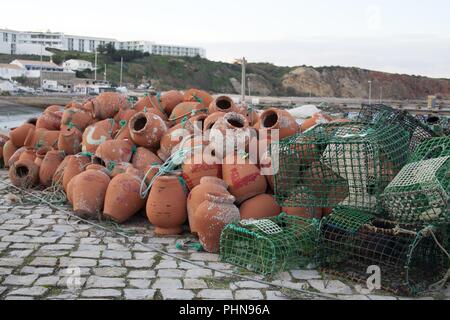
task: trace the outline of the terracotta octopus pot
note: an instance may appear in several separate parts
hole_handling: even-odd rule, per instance
[[[189,224],[191,233],[197,234],[197,228],[196,226],[197,220],[194,215],[199,205],[206,200],[207,192],[213,192],[218,194],[231,195],[228,191],[228,186],[224,180],[214,177],[204,177],[200,180],[200,184],[193,189],[190,193],[188,197],[187,204],[187,208]]]
[[[132,157],[131,162],[134,168],[135,168],[143,175],[145,175],[152,165],[160,165],[163,163],[159,157],[148,149],[142,147],[138,147]]]
[[[285,110],[274,108],[270,108],[262,113],[260,117],[259,125],[261,130],[267,130],[270,138],[273,130],[278,130],[280,140],[290,136],[295,135],[299,131],[299,127],[295,119],[290,113]],[[274,140],[274,138],[271,139]]]
[[[49,151],[45,156],[40,166],[39,173],[39,180],[42,185],[48,187],[52,185],[53,177],[57,169],[62,162],[64,158],[63,154],[59,151]]]
[[[236,105],[231,98],[230,98],[226,96],[220,96],[213,100],[209,106],[209,114],[212,114],[216,112],[222,112],[226,113],[231,112],[238,112],[238,109]]]
[[[203,103],[195,102],[182,102],[175,107],[172,112],[169,118],[169,121],[174,124],[178,124],[188,120],[193,117],[202,114],[208,114],[208,109],[204,107]]]
[[[128,140],[109,140],[102,143],[97,149],[95,153],[95,156],[103,161],[106,167],[110,168],[111,167],[118,163],[125,162],[130,162],[131,158],[133,154],[133,148],[134,146],[132,142]]]
[[[229,195],[225,195],[221,193],[215,193],[209,192],[206,197],[206,201],[202,202],[195,212],[195,218],[198,222],[195,224],[198,232],[199,240],[206,252],[215,253],[219,252],[220,246],[220,237],[223,230],[226,225],[240,220],[239,209],[234,204],[235,198]]]
[[[167,115],[170,115],[175,107],[182,102],[183,102],[183,94],[179,91],[175,90],[171,90],[171,91],[164,92],[161,97],[161,104],[164,110]]]
[[[97,122],[87,127],[83,134],[82,139],[82,152],[88,152],[95,153],[99,145],[108,140],[111,140],[117,128],[114,119],[107,119],[102,121]]]
[[[64,111],[61,121],[61,129],[68,127],[76,127],[79,131],[83,132],[87,127],[93,123],[93,117],[92,113],[78,108],[69,108]]]
[[[9,172],[9,177],[13,185],[17,187],[26,189],[31,188],[37,184],[39,176],[39,169],[37,165],[33,161],[28,159],[18,160],[10,167]]]
[[[272,195],[266,194],[262,194],[247,200],[241,204],[240,209],[240,216],[242,220],[249,219],[260,219],[277,216],[281,213],[281,209]]]
[[[194,130],[190,130],[190,126],[184,126],[181,124],[177,124],[171,128],[165,133],[161,139],[160,144],[160,148],[158,151],[158,155],[164,160],[168,159],[172,153],[173,148],[177,145],[186,137],[192,134]]]
[[[69,158],[64,170],[63,181],[62,179],[64,190],[68,191],[67,190],[67,186],[71,179],[84,171],[91,161],[89,157],[81,155],[76,155],[72,156],[69,156],[65,158]]]
[[[71,182],[70,196],[75,214],[84,218],[98,218],[103,208],[107,188],[110,182],[110,177],[102,170],[100,170],[96,167],[88,167],[87,170],[75,176]]]
[[[188,102],[200,102],[204,108],[208,108],[214,99],[210,94],[205,91],[193,88],[188,90],[184,93],[183,101]]]
[[[47,147],[56,149],[57,147],[60,131],[43,129],[37,129],[29,134],[26,139],[24,145],[30,148],[35,148],[37,149],[43,147]]]
[[[112,179],[108,186],[106,193],[103,214],[107,217],[119,223],[125,222],[144,207],[146,203],[146,199],[142,199],[140,191],[142,178],[139,171],[131,167],[124,173],[118,175]],[[143,188],[146,188],[145,183]]]
[[[9,168],[9,162],[14,153],[18,150],[17,149],[14,145],[11,140],[8,140],[4,145],[2,151],[3,149],[3,160],[5,168]]]
[[[311,118],[307,119],[301,124],[300,131],[303,132],[304,132],[318,124],[327,123],[332,122],[333,119],[330,117],[321,113],[315,113]]]
[[[10,131],[9,135],[10,139],[10,140],[14,145],[17,149],[25,145],[25,141],[29,135],[31,137],[36,129],[35,125],[29,123],[25,123],[20,126]]]
[[[131,135],[133,142],[139,146],[147,148],[154,150],[158,149],[161,139],[166,132],[167,132],[168,128],[164,121],[158,116],[154,114],[150,113],[146,113],[140,112],[135,115],[131,119],[129,123],[129,127]]]
[[[182,165],[182,174],[185,181],[189,189],[191,190],[200,184],[200,180],[204,177],[211,177],[222,178],[222,164],[216,158],[207,156],[203,154],[202,150],[196,151],[195,150],[189,154],[191,155],[187,155]]]
[[[149,220],[155,227],[155,233],[158,235],[176,235],[182,233],[182,226],[185,222],[187,218],[187,206],[186,208],[187,197],[185,188],[180,181],[179,176],[173,175],[171,176],[161,176],[156,179],[151,189],[146,206],[146,212]]]
[[[109,118],[113,118],[119,110],[124,109],[129,109],[130,105],[126,97],[117,93],[111,92],[106,92],[101,94],[92,101],[93,105],[93,114],[96,119],[104,120]]]
[[[238,204],[257,195],[265,193],[267,188],[267,182],[265,177],[261,175],[260,170],[257,166],[243,159],[238,159],[239,155],[237,154],[231,154],[225,158],[224,163],[222,166],[222,171],[223,179],[229,186],[229,190],[232,195],[235,196]]]
[[[47,108],[46,111],[39,116],[36,123],[36,127],[37,129],[58,130],[60,129],[62,116],[62,111],[52,111]]]

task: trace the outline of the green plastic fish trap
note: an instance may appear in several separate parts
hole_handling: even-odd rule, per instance
[[[283,214],[274,218],[259,220],[245,220],[235,224],[230,224],[226,226],[221,235],[220,246],[220,257],[222,261],[242,267],[265,276],[269,276],[288,269],[298,267],[302,264],[314,259],[316,251],[316,247],[318,236],[318,220],[310,219],[304,219],[299,217]]]
[[[392,124],[399,125],[410,134],[409,151],[412,152],[423,142],[430,138],[438,136],[430,127],[413,116],[404,110],[397,110],[389,106],[382,104],[363,104],[357,119],[360,122],[373,124],[382,127],[387,124]]]
[[[410,157],[408,161],[409,163],[441,157],[450,156],[450,136],[432,138],[421,144],[418,147],[415,151]]]
[[[434,223],[450,223],[450,156],[445,156],[411,163],[405,166],[401,171],[385,190],[382,196],[384,207],[391,219],[403,223],[418,224],[420,225]]]
[[[381,211],[381,203],[379,197],[385,188],[393,179],[407,161],[409,136],[407,132],[397,125],[387,125],[382,128],[361,123],[332,123],[320,125],[309,131],[278,142],[277,159],[272,159],[272,163],[278,160],[278,172],[274,175],[275,195],[281,207],[319,208],[333,208],[337,206],[344,206],[374,213]]]
[[[372,216],[358,211],[346,208],[337,208],[332,214],[321,221],[319,246],[319,259],[321,267],[326,271],[365,284],[373,274],[373,270],[379,269],[380,289],[391,291],[397,294],[416,294],[429,289],[434,284],[444,278],[450,266],[449,259],[440,246],[444,248],[449,248],[448,229],[429,227],[422,229],[411,229],[401,228],[394,223],[384,220],[379,220]],[[361,288],[367,288],[363,284]]]

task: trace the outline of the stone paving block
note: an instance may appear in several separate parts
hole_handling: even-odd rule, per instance
[[[0,267],[16,267],[22,265],[22,264],[24,261],[24,259],[22,258],[11,258],[4,257],[0,258]]]
[[[231,290],[211,289],[202,289],[204,290],[199,291],[197,295],[198,298],[206,299],[210,299],[229,300],[233,299],[232,291]]]
[[[41,246],[39,244],[27,243],[15,243],[13,244],[12,244],[7,248],[12,249],[26,249],[35,250]]]
[[[22,288],[9,292],[8,295],[15,296],[13,295],[20,296],[32,296],[36,297],[44,295],[49,289],[41,286],[34,286],[32,287],[26,288]]]
[[[100,251],[88,250],[90,251],[84,250],[80,251],[76,251],[71,253],[70,255],[71,257],[86,258],[100,258],[101,251],[100,253]]]
[[[10,242],[0,242],[0,249],[4,249],[8,248],[11,244]]]
[[[11,219],[7,221],[6,220],[5,224],[9,224],[22,225],[29,225],[31,221],[30,219]]]
[[[7,256],[11,257],[22,258],[28,257],[33,251],[34,250],[12,250],[7,253]]]
[[[100,268],[95,268],[93,269],[93,273],[98,276],[105,277],[119,277],[126,274],[127,273],[127,269],[122,267],[102,267]]]
[[[350,295],[353,293],[352,292],[351,288],[347,285],[338,280],[322,281],[324,280],[308,280],[308,283],[315,289],[321,292],[321,293],[332,294],[337,294]]]
[[[91,275],[91,268],[87,267],[66,267],[68,268],[63,268],[59,269],[58,275],[63,277],[70,276],[86,276]]]
[[[0,238],[11,234],[12,231],[4,230],[0,230]]]
[[[107,246],[106,245],[98,244],[94,245],[88,244],[80,244],[78,247],[78,251],[102,251],[106,250]]]
[[[60,279],[60,277],[56,276],[47,276],[38,278],[35,284],[37,286],[56,286]]]
[[[129,282],[130,286],[141,289],[146,289],[150,287],[151,281],[152,280],[144,279],[130,279]]]
[[[211,271],[213,270],[205,269],[190,269],[186,271],[186,278],[201,278],[212,277],[213,272]]]
[[[41,250],[56,251],[60,251],[71,250],[75,247],[74,246],[73,244],[53,244],[49,245],[44,245],[39,249]]]
[[[27,225],[19,224],[4,224],[0,226],[1,231],[2,230],[6,230],[17,231],[25,228],[26,226]]]
[[[197,264],[203,265],[202,266],[194,265],[193,264],[182,261],[181,260],[178,264],[178,268],[181,269],[187,269],[185,270],[193,269],[203,269],[203,267],[201,267],[207,265],[204,262],[196,261],[196,265]]]
[[[184,270],[172,269],[159,269],[158,272],[158,277],[167,278],[181,278],[185,275],[185,271]]]
[[[56,266],[57,264],[57,258],[51,257],[37,257],[29,264],[32,266]]]
[[[279,291],[266,291],[266,299],[269,300],[289,300],[284,294]]]
[[[229,264],[228,264],[220,262],[208,262],[207,265],[212,268],[219,270],[223,270],[226,271],[231,270],[237,267],[234,266]]]
[[[31,222],[34,225],[51,225],[56,223],[57,222],[53,219],[32,219]]]
[[[290,272],[293,278],[301,280],[308,280],[321,279],[321,276],[317,270],[291,270],[291,272]]]
[[[173,279],[159,278],[161,279],[156,279],[152,286],[153,289],[180,289],[183,287],[181,281],[177,279]]]
[[[344,300],[353,300],[357,301],[370,300],[367,296],[363,295],[338,295],[338,298]]]
[[[102,241],[100,239],[96,238],[89,238],[81,237],[82,239],[80,240],[80,244],[98,244]]]
[[[77,238],[73,237],[63,237],[59,240],[59,244],[73,244],[77,243]]]
[[[127,277],[129,278],[142,279],[151,279],[156,278],[156,274],[154,270],[133,270],[131,271],[130,271]]]
[[[208,287],[205,281],[200,279],[194,279],[187,278],[183,279],[183,288],[186,289],[204,289],[208,288]]]
[[[111,250],[105,250],[104,252],[103,250],[102,256],[103,258],[116,259],[131,259],[132,255],[131,256],[131,252],[127,251]]]
[[[5,285],[13,285],[28,286],[32,284],[38,277],[38,275],[32,275],[34,274],[30,275],[10,275],[6,277],[2,284]]]
[[[97,264],[97,260],[93,259],[73,258],[63,257],[61,258],[60,259],[60,266],[63,267],[95,267]]]
[[[264,298],[263,297],[262,293],[258,290],[238,290],[234,293],[236,301],[237,300],[261,300]]]
[[[190,260],[197,261],[201,261],[218,262],[219,260],[219,256],[218,254],[204,253],[195,252],[190,254]]]
[[[195,293],[194,292],[190,290],[170,289],[161,289],[160,291],[162,296],[164,300],[191,300],[195,297]]]
[[[89,290],[84,290],[81,294],[81,296],[91,298],[116,298],[121,296],[121,291],[116,289],[87,289]]]
[[[11,300],[15,301],[20,300],[34,300],[34,297],[30,296],[7,296],[3,299],[6,300]]]
[[[388,300],[397,300],[397,298],[393,296],[388,296],[372,295],[368,295],[369,300],[383,300],[381,301]]]
[[[134,255],[135,260],[152,260],[157,254],[154,252],[135,252]]]
[[[132,248],[132,251],[139,251],[146,252],[153,251],[153,249],[151,249],[138,243],[139,244],[134,244]]]
[[[82,277],[61,277],[57,284],[57,287],[67,289],[70,291],[75,291],[81,289],[85,284],[87,280],[86,278]]]
[[[8,235],[10,236],[3,236],[1,240],[5,242],[15,242],[19,243],[30,242],[30,241],[32,238],[28,236],[12,235]]]
[[[109,250],[125,251],[129,251],[130,249],[129,247],[123,244],[115,243],[110,243],[105,247]]]
[[[154,260],[126,260],[125,262],[125,266],[131,268],[150,268],[154,264]]]
[[[153,299],[156,291],[151,289],[125,289],[124,291],[124,295],[125,299],[134,300],[149,300]]]
[[[66,256],[71,252],[67,251],[63,251],[59,250],[55,251],[49,250],[39,250],[33,253],[34,257],[35,256],[58,257]]]
[[[98,265],[101,267],[121,267],[122,265],[122,261],[120,260],[101,259],[100,259],[98,262]]]
[[[0,295],[4,293],[2,292],[5,292],[7,289],[7,287],[0,287]]]
[[[32,240],[32,242],[39,243],[48,243],[48,244],[52,243],[56,243],[59,238],[60,237],[33,237]]]
[[[26,274],[32,274],[45,275],[52,274],[54,270],[54,268],[44,267],[36,267],[26,266],[21,269],[21,273]]]
[[[12,273],[13,269],[0,267],[0,275],[10,275]]]
[[[162,260],[162,261],[158,263],[155,267],[155,269],[164,269],[173,268],[177,268],[177,263],[176,261]]]
[[[121,278],[103,277],[95,276],[91,276],[87,279],[86,286],[88,288],[121,288],[126,287],[125,280]]]

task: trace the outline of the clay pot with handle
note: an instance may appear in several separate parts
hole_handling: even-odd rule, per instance
[[[207,196],[208,192],[213,192],[218,194],[231,195],[228,191],[228,186],[224,180],[214,177],[204,177],[200,180],[200,184],[193,189],[189,194],[187,201],[187,208],[189,224],[191,233],[195,234],[197,233],[197,229],[196,225],[198,222],[195,216],[196,210],[201,203],[205,201]]]
[[[142,177],[138,170],[131,167],[126,170],[126,172],[118,175],[112,179],[108,186],[106,193],[103,214],[107,217],[119,223],[125,222],[144,207],[146,203],[146,199],[142,199],[140,193]],[[143,188],[146,189],[145,182]]]
[[[206,195],[206,200],[199,205],[195,212],[195,219],[198,220],[196,227],[200,242],[203,246],[204,250],[211,253],[215,253],[219,252],[220,246],[220,237],[225,225],[239,221],[240,219],[239,209],[234,204],[235,199],[233,196],[210,192]]]
[[[187,218],[187,209],[186,205],[187,201],[187,191],[179,175],[171,175],[169,176],[161,176],[156,179],[152,187],[147,201],[146,208],[147,217],[152,224],[155,225],[155,233],[158,235],[176,235],[182,233],[182,226],[185,222]]]

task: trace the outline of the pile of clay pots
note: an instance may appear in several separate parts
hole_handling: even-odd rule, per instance
[[[296,134],[323,120],[320,115],[299,126],[291,115],[284,110],[272,108],[260,113],[235,103],[227,96],[214,98],[206,92],[194,88],[183,93],[176,91],[147,95],[133,105],[125,97],[115,93],[104,93],[82,104],[73,102],[64,107],[50,106],[36,119],[32,119],[11,131],[8,137],[0,135],[1,156],[13,185],[24,188],[59,186],[65,191],[75,213],[83,218],[104,218],[123,223],[145,208],[148,219],[155,227],[155,233],[159,235],[175,235],[183,232],[183,227],[188,220],[191,232],[197,235],[206,251],[218,252],[220,234],[225,225],[240,219],[259,218],[277,216],[282,210],[301,215],[306,213],[290,208],[280,208],[273,197],[273,178],[269,175],[262,175],[260,161],[264,159],[260,149],[257,161],[246,159],[251,145],[260,142],[261,132],[265,132],[264,142],[272,142],[271,130],[278,129],[280,139]],[[191,149],[178,169],[161,175],[159,168],[165,161],[172,161],[172,155],[187,147]],[[200,162],[188,161],[195,158],[197,151],[212,148],[211,156],[224,162],[211,164],[205,159]],[[228,143],[234,142],[243,137],[244,144],[237,148],[227,148]],[[222,139],[212,132],[233,132]],[[203,133],[200,137],[194,136],[195,131]]]

